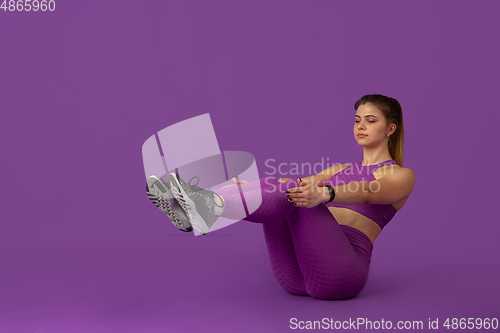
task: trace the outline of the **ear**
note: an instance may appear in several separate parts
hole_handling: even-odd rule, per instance
[[[396,130],[397,126],[395,124],[391,124],[388,129],[388,136],[392,135]]]

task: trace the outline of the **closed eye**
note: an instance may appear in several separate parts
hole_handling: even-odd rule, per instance
[[[374,123],[376,121],[369,120],[368,122],[370,123]],[[356,120],[355,123],[359,123],[359,120]]]

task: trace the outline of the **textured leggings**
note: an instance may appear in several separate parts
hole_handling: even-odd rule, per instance
[[[367,280],[373,246],[369,238],[358,230],[348,226],[339,225],[330,211],[324,204],[309,208],[295,206],[285,197],[287,189],[299,186],[296,180],[281,183],[270,176],[254,182],[213,190],[223,197],[225,203],[222,217],[237,218],[242,216],[241,200],[252,213],[243,220],[262,224],[273,273],[280,284],[287,292],[297,295],[306,295],[320,299],[346,299],[354,296],[361,291]]]

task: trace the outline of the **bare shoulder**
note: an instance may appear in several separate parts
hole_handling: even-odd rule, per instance
[[[410,169],[401,167],[398,165],[395,164],[391,165],[386,165],[376,170],[373,174],[377,180],[372,181],[378,185],[378,190],[373,193],[370,199],[370,203],[375,204],[392,204],[396,211],[401,209],[410,195],[415,185],[415,177],[414,172]]]
[[[413,171],[409,168],[404,168],[400,167],[399,172],[403,175],[400,177],[402,177],[412,184],[414,185],[415,183],[415,175]]]
[[[375,177],[378,179],[388,176],[394,176],[390,178],[399,180],[412,185],[415,183],[415,176],[414,172],[410,168],[406,168],[402,167],[397,164],[389,164],[378,169],[373,173],[379,174]]]

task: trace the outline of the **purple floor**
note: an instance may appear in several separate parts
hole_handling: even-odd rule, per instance
[[[137,231],[134,237],[119,228],[112,230],[102,225],[100,239],[90,236],[87,244],[81,244],[82,235],[75,237],[75,244],[69,236],[65,243],[47,243],[33,237],[29,246],[17,247],[13,244],[2,247],[1,326],[1,332],[254,332],[289,332],[292,318],[304,321],[320,321],[324,318],[342,321],[363,319],[373,321],[390,320],[394,326],[399,321],[422,321],[427,332],[429,320],[439,318],[440,324],[448,317],[498,318],[499,290],[497,285],[500,269],[496,254],[485,251],[483,257],[473,260],[464,249],[452,253],[446,249],[419,249],[423,245],[393,238],[398,228],[397,221],[376,241],[369,279],[363,291],[352,300],[328,301],[290,295],[281,288],[272,275],[260,225],[242,222],[205,236],[180,233],[145,197],[129,211],[116,212],[115,226]],[[64,230],[53,230],[53,235],[66,233],[69,227]],[[109,213],[103,221],[110,221],[114,218]],[[73,233],[85,229],[80,225]],[[368,331],[362,324],[359,329]]]

